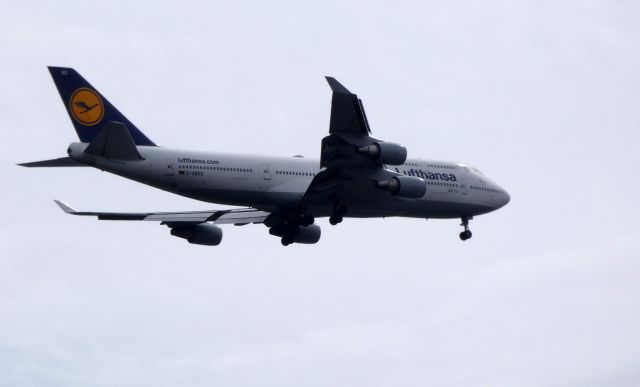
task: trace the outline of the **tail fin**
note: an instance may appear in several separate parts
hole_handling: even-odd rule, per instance
[[[113,121],[124,123],[136,145],[155,146],[153,142],[124,116],[117,109],[74,69],[61,67],[48,67],[51,75],[78,135],[82,142],[92,142],[102,128],[104,124]]]

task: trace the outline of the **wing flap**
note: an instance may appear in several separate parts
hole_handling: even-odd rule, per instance
[[[239,210],[233,211],[225,212],[214,221],[215,224],[234,224],[238,225],[252,223],[262,223],[270,214],[270,213],[253,209],[247,210],[237,209]]]
[[[146,216],[143,220],[147,221],[174,222],[202,223],[205,222],[210,221],[212,217],[216,214],[216,211],[209,212],[175,212],[155,213],[151,213]]]

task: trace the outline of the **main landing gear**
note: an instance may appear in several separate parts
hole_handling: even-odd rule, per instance
[[[282,237],[281,238],[281,243],[283,246],[287,246],[295,242],[297,236],[300,230],[300,227],[306,227],[312,225],[315,220],[313,216],[307,215],[296,214],[287,219],[282,224],[270,228],[270,234]]]
[[[462,241],[466,241],[472,237],[472,233],[469,229],[468,224],[469,220],[473,218],[471,217],[462,217],[461,220],[462,221],[461,226],[465,227],[464,228],[464,231],[459,234],[459,236]]]
[[[287,246],[293,243],[294,241],[295,235],[287,234],[285,234],[281,239],[281,243],[283,246]]]
[[[343,217],[347,212],[347,207],[343,205],[338,205],[338,204],[334,206],[333,214],[331,215],[329,219],[329,223],[332,225],[336,225],[342,222],[343,221]]]

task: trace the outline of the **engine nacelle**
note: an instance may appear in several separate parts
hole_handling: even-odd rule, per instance
[[[371,145],[359,147],[357,152],[367,155],[372,159],[388,165],[402,165],[406,161],[407,155],[407,149],[399,144],[388,142],[377,142]]]
[[[214,225],[202,223],[183,227],[175,227],[171,229],[171,235],[186,239],[189,243],[203,245],[215,246],[219,245],[222,239],[223,235],[222,229]]]
[[[321,235],[321,229],[318,225],[312,224],[308,226],[303,226],[299,227],[298,232],[294,238],[294,243],[313,244],[317,243],[320,239]]]
[[[426,192],[427,187],[425,181],[420,178],[412,176],[397,176],[390,179],[377,182],[377,188],[390,192],[392,195],[407,198],[422,198]]]
[[[321,229],[318,225],[312,224],[307,226],[300,226],[294,230],[294,234],[293,239],[291,242],[295,243],[308,244],[314,244],[318,242],[321,236]],[[269,233],[274,236],[283,237],[291,232],[285,227],[280,226],[276,226],[269,229]]]

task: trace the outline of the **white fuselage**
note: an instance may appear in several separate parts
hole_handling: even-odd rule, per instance
[[[207,202],[231,205],[249,206],[266,211],[292,207],[299,203],[315,175],[320,171],[319,160],[299,157],[280,157],[192,151],[142,146],[137,147],[144,160],[136,161],[116,161],[84,154],[87,143],[72,143],[69,148],[69,155],[76,160],[106,171],[176,194]],[[398,216],[428,218],[452,218],[469,217],[493,211],[507,204],[510,199],[508,193],[476,169],[467,164],[416,159],[408,159],[403,165],[386,167],[391,171],[424,179],[427,184],[427,191],[423,197],[416,199],[401,198],[373,188],[375,194],[360,196],[347,203],[349,208],[348,217],[373,217]],[[318,217],[330,215],[332,209],[328,206],[310,209],[311,215]]]

